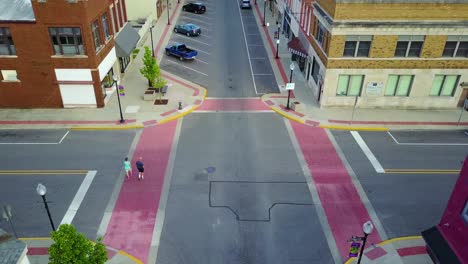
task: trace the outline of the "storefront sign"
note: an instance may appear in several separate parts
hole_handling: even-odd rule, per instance
[[[382,95],[383,87],[383,82],[368,82],[366,86],[366,95],[371,96],[380,96]]]
[[[118,87],[118,92],[119,96],[125,96],[125,93],[124,86],[120,85]]]
[[[349,257],[357,257],[358,255],[361,244],[358,242],[352,242],[350,246],[349,253]]]
[[[295,86],[295,83],[287,83],[286,86],[286,90],[294,90]]]

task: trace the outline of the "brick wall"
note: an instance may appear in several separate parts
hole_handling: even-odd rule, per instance
[[[100,28],[102,29],[100,16],[110,7],[108,1],[80,1],[74,5],[62,0],[50,0],[45,3],[32,2],[36,19],[35,23],[0,23],[0,27],[6,27],[10,28],[15,47],[17,51],[17,57],[0,57],[0,70],[16,70],[20,82],[0,82],[0,107],[41,108],[63,108],[59,87],[56,78],[54,68],[81,68],[96,69],[102,60],[107,55],[114,45],[112,39],[96,54],[91,32],[91,22],[99,18]],[[80,27],[86,56],[55,56],[48,29],[53,26],[67,26]],[[93,74],[96,97],[99,106],[103,106],[103,100],[100,87]],[[103,34],[101,31],[101,40],[106,41]]]
[[[330,40],[328,57],[331,58],[341,58],[343,54],[345,44],[346,36],[342,35],[332,35]]]
[[[421,56],[421,57],[428,58],[437,58],[442,56],[445,45],[447,38],[447,36],[434,35],[426,35],[424,44],[422,49]]]
[[[330,68],[357,69],[468,69],[468,60],[464,59],[456,60],[434,60],[414,59],[416,60],[406,59],[403,60],[399,59],[389,60],[367,59],[329,59],[327,67]]]
[[[372,41],[371,48],[369,56],[373,58],[390,58],[394,56],[396,45],[398,40],[398,36],[386,35],[374,35]]]

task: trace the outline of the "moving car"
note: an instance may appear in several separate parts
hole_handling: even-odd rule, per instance
[[[193,59],[198,55],[198,52],[189,48],[184,44],[180,43],[176,43],[174,44],[169,46],[165,48],[166,54],[167,55],[172,55],[178,57],[182,62],[182,60]]]
[[[197,2],[193,2],[187,4],[182,7],[183,11],[191,12],[193,13],[200,14],[205,13],[206,9],[206,7],[203,3]]]
[[[201,34],[201,29],[199,26],[189,23],[188,24],[184,24],[176,25],[174,28],[174,32],[177,33],[183,34],[189,36],[197,36]]]
[[[240,4],[241,9],[251,9],[251,7],[250,0],[241,0],[241,6]]]

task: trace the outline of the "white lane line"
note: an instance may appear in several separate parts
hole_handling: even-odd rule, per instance
[[[200,20],[194,18],[182,17],[182,22],[186,24],[188,23],[195,24],[204,24],[202,28],[202,30],[206,29],[207,26],[205,25],[212,25],[212,22],[208,22]],[[208,30],[212,30],[212,28],[208,28]]]
[[[194,69],[181,64],[173,61],[169,59],[167,60],[165,61],[167,61],[182,67],[193,71],[203,75],[205,76],[209,76],[208,75],[202,72],[198,71]]]
[[[68,130],[58,143],[59,144],[61,144],[65,138],[69,133],[71,131]]]
[[[204,61],[197,58],[193,58],[197,61],[208,65],[209,63]]]
[[[390,131],[387,131],[388,135],[392,138],[395,143],[399,145],[406,145],[423,146],[467,146],[468,144],[468,143],[401,143],[392,135]],[[466,135],[466,132],[465,133]]]
[[[177,122],[175,133],[167,166],[166,168],[162,190],[160,197],[160,201],[155,221],[155,224],[152,236],[150,250],[147,263],[156,263],[157,259],[159,246],[165,218],[165,212],[166,208],[173,175],[173,171],[176,157],[176,154],[180,136],[183,118],[179,118]]]
[[[191,41],[202,44],[206,45],[210,47],[211,47],[211,44],[206,43],[198,40],[193,39],[192,37],[188,37],[184,35],[179,35],[181,34],[175,36],[179,37],[184,38]]]
[[[198,49],[195,51],[199,52],[209,55],[211,55],[211,53]]]
[[[350,132],[364,153],[369,160],[376,171],[378,173],[384,173],[385,171],[377,159],[364,141],[360,135],[357,131],[352,131]]]
[[[67,131],[62,137],[59,142],[12,142],[0,143],[0,145],[57,145],[62,143],[62,142],[69,133],[71,131]]]
[[[94,178],[97,173],[97,171],[89,171],[80,186],[76,194],[60,224],[60,225],[65,224],[71,224],[84,198]]]
[[[307,183],[308,188],[321,226],[326,240],[335,264],[339,264],[343,263],[342,259],[340,254],[330,226],[322,204],[318,194],[317,188],[313,179],[307,163],[301,150],[298,142],[290,123],[288,119],[283,118],[284,122],[292,144],[300,165]]]
[[[339,145],[336,141],[332,134],[329,130],[325,130],[331,142],[340,158],[345,166],[359,195],[361,200],[365,207],[374,225],[380,236],[382,241],[388,240],[388,236],[380,220],[377,215],[375,210],[372,204],[368,198],[360,182],[351,166],[345,156]]]
[[[243,33],[244,38],[246,47],[247,54],[248,56],[249,64],[251,72],[253,85],[254,85],[255,93],[258,94],[258,92],[256,86],[255,79],[254,81],[253,69],[250,57],[250,53],[248,47],[247,39],[245,30],[243,22],[243,20],[242,15],[239,4],[238,6],[237,4],[239,13],[240,16]]]
[[[201,17],[197,16],[199,17],[195,17],[190,15],[184,14],[183,13],[181,18],[183,19],[188,18],[186,19],[191,19],[203,21],[203,20],[198,19]],[[208,20],[213,20],[214,18],[204,16],[201,18]]]

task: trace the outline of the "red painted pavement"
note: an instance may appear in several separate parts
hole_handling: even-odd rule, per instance
[[[406,256],[418,255],[423,254],[428,254],[425,246],[417,246],[413,247],[403,248],[397,249],[398,254],[403,257]]]
[[[311,127],[294,122],[290,122],[297,138],[298,142],[314,181],[331,230],[343,259],[347,258],[349,251],[349,243],[345,242],[354,235],[362,236],[362,224],[370,219],[369,215],[358,194],[347,171],[342,162],[324,129]],[[369,237],[368,244],[377,243],[381,240],[377,231],[374,231]]]
[[[162,76],[166,78],[167,79],[171,80],[184,86],[193,90],[193,96],[198,96],[199,94],[199,89],[187,83],[173,77],[167,74],[163,73],[162,72]]]
[[[155,54],[159,54],[158,53],[165,38],[169,29],[172,28],[172,23],[174,17],[176,12],[179,8],[180,3],[177,3],[174,9],[174,10],[171,15],[170,19],[170,23],[171,25],[166,25],[166,26],[161,37],[158,42],[155,50]],[[166,18],[167,20],[167,17]]]
[[[386,252],[382,247],[377,247],[371,250],[364,254],[371,260],[374,260],[383,256],[387,254],[387,250]]]
[[[48,248],[46,247],[28,247],[28,250],[27,255],[35,256],[39,256],[48,255]]]
[[[206,98],[203,103],[196,111],[271,111],[271,109],[266,106],[261,100],[260,98],[248,98],[222,99]]]
[[[126,252],[136,257],[146,264],[149,251],[156,217],[167,164],[175,132],[177,121],[172,121],[161,125],[145,128],[137,145],[134,156],[132,160],[133,170],[133,177],[129,180],[125,180],[116,203],[106,234],[104,237],[104,243],[109,246]],[[141,182],[137,180],[137,170],[134,165],[138,157],[143,157],[143,161],[145,165],[145,178]]]

